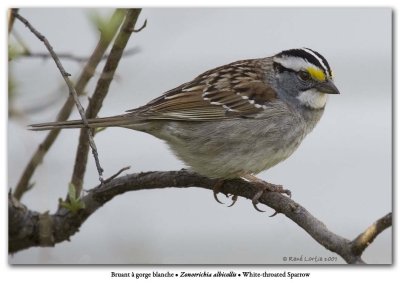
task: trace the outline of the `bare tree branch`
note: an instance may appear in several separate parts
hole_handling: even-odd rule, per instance
[[[104,179],[104,183],[108,183],[109,182],[117,177],[125,171],[129,170],[132,167],[128,166],[125,166],[127,167],[124,167],[114,174],[105,180]]]
[[[50,215],[52,228],[53,245],[67,240],[78,231],[80,226],[98,209],[116,196],[127,192],[148,189],[157,189],[173,187],[183,188],[188,187],[198,187],[212,190],[218,180],[208,178],[186,170],[179,171],[151,172],[132,174],[113,179],[107,183],[92,189],[82,198],[86,208],[74,213],[60,207],[56,213]],[[291,199],[278,193],[265,192],[260,198],[260,202],[285,215],[301,227],[319,243],[329,250],[339,255],[348,263],[358,264],[364,263],[360,254],[354,252],[351,241],[332,232],[322,222],[312,215],[303,207]],[[9,253],[14,253],[32,246],[40,246],[43,241],[38,231],[38,225],[39,213],[30,211],[9,195]],[[224,181],[220,189],[222,193],[240,196],[251,200],[259,190],[258,186],[240,179]],[[384,227],[388,227],[389,222],[385,220]],[[50,237],[48,233],[45,233],[47,241]]]
[[[109,56],[106,62],[101,76],[97,83],[94,93],[87,108],[86,115],[88,118],[92,118],[96,117],[108,92],[109,88],[114,76],[115,71],[123,54],[125,48],[132,33],[131,31],[134,27],[141,11],[141,9],[127,9],[124,22],[115,40]],[[83,184],[83,179],[85,174],[87,163],[89,147],[88,144],[88,132],[81,129],[79,140],[71,182],[75,186],[78,196],[81,191]]]
[[[41,144],[40,144],[28,163],[25,168],[14,191],[14,197],[19,200],[20,200],[23,195],[31,186],[30,181],[38,165],[42,163],[44,157],[53,144],[60,132],[60,128],[49,131],[49,132]],[[85,88],[92,77],[98,65],[102,59],[110,43],[111,37],[106,37],[100,34],[100,38],[92,54],[89,58],[80,75],[75,86],[76,92],[80,95],[84,93]],[[74,107],[74,100],[72,96],[68,96],[68,98],[59,112],[57,116],[57,121],[64,121],[68,119]],[[115,35],[119,27],[122,22],[122,18],[120,15],[121,11],[116,10],[112,16],[110,22],[120,19],[120,24],[115,26],[115,29],[111,32]]]
[[[389,227],[392,226],[392,213],[388,213],[388,214],[381,218],[375,222],[370,226],[362,233],[354,239],[351,243],[351,248],[352,252],[356,255],[361,255],[364,251],[374,240],[379,234]]]
[[[70,74],[66,72],[60,60],[55,52],[53,48],[45,36],[44,36],[31,25],[30,22],[20,15],[17,11],[13,10],[14,16],[24,24],[40,41],[42,41],[51,55],[64,80],[68,87],[70,96],[72,96],[76,105],[82,120],[85,126],[84,130],[87,134],[88,143],[92,149],[93,156],[95,160],[99,176],[100,181],[103,182],[103,178],[102,176],[103,170],[100,164],[97,149],[95,143],[93,139],[92,129],[89,128],[88,122],[85,113],[84,109],[81,104],[79,100],[78,95],[72,82],[69,78]]]
[[[16,58],[20,58],[25,57],[23,58],[42,59],[48,59],[51,57],[48,53],[42,52],[34,52],[27,50],[26,49],[23,53],[19,54]],[[79,63],[88,61],[89,56],[80,56],[68,53],[57,53],[58,57],[64,59],[75,61]],[[138,47],[134,47],[124,51],[123,57],[129,56],[131,55],[135,55],[141,51]],[[102,60],[106,60],[109,56],[109,54],[104,54],[101,59]]]

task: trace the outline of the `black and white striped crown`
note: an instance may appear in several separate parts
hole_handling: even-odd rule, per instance
[[[283,51],[274,56],[274,62],[281,64],[284,67],[295,71],[299,71],[305,69],[309,66],[314,66],[323,71],[325,78],[332,78],[332,71],[327,60],[319,53],[309,48],[301,48],[299,49],[292,49]]]

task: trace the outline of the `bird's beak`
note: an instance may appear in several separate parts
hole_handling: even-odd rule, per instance
[[[329,80],[322,82],[316,85],[315,88],[317,90],[323,93],[330,94],[340,94],[339,90],[338,89],[334,84],[332,80]]]

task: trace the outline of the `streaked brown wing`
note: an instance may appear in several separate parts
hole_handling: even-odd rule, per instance
[[[223,119],[234,117],[250,117],[266,108],[267,104],[277,98],[274,90],[262,81],[262,69],[258,66],[254,60],[246,60],[240,61],[211,70],[197,77],[193,80],[167,92],[143,106],[129,111],[141,116],[151,119],[163,119],[186,120],[201,121]]]

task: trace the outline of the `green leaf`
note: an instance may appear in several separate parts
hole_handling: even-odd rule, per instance
[[[81,199],[80,197],[77,197],[76,193],[76,189],[74,185],[71,183],[69,183],[68,194],[68,201],[61,201],[60,205],[73,213],[79,212],[78,211],[85,208],[85,204]]]

